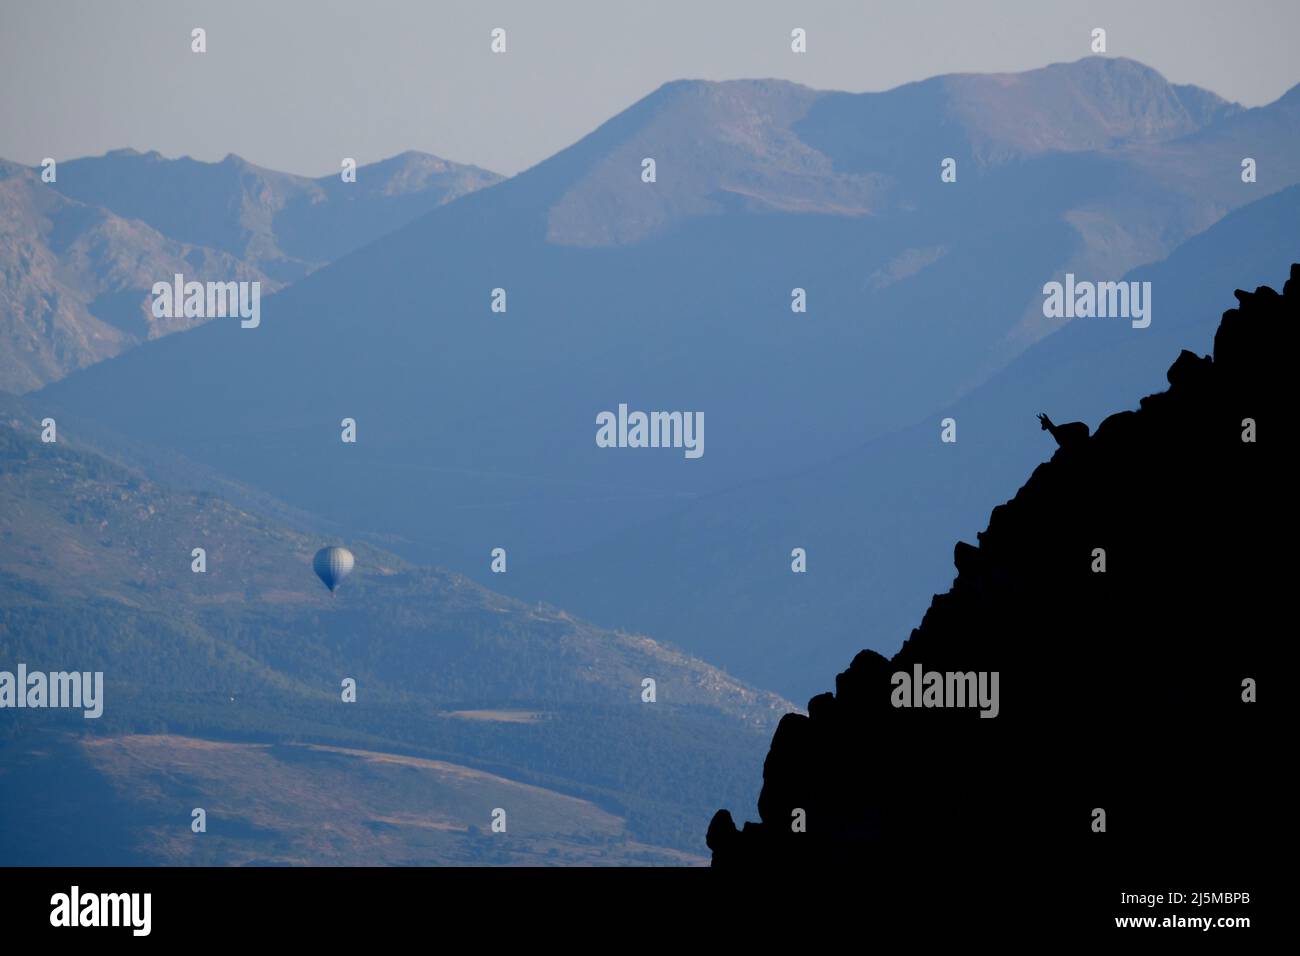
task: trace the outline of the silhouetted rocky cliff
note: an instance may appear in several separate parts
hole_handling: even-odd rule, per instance
[[[976,876],[1044,863],[1044,875],[1107,866],[1124,873],[1145,862],[1226,860],[1268,841],[1276,768],[1284,759],[1268,701],[1284,693],[1267,661],[1289,636],[1292,483],[1277,454],[1290,441],[1289,390],[1295,387],[1297,313],[1300,309],[1300,265],[1295,265],[1282,295],[1267,287],[1236,294],[1240,306],[1224,314],[1210,359],[1184,350],[1167,372],[1170,388],[1102,421],[1092,435],[1057,424],[1063,444],[992,517],[974,546],[959,541],[954,552],[957,577],[892,659],[864,649],[837,678],[835,691],[812,698],[806,715],[784,716],[772,740],[757,808],[762,821],[737,829],[728,810],[717,812],[707,832],[715,866],[777,866],[807,873],[836,862],[887,872],[899,860],[929,859],[937,872],[956,870]],[[925,706],[924,689],[899,686],[892,675],[975,674],[975,680],[947,679],[931,696],[952,703],[958,689],[993,691],[989,676],[997,672],[997,707]],[[1034,408],[1005,427],[1038,429]],[[1260,702],[1246,702],[1248,680],[1256,681]]]

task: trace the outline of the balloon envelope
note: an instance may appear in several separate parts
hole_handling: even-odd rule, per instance
[[[319,550],[314,556],[313,565],[315,572],[332,593],[342,581],[354,569],[354,555],[344,547],[326,547]]]

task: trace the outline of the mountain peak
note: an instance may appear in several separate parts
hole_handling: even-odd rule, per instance
[[[834,172],[829,159],[801,140],[792,128],[824,94],[790,81],[771,79],[713,81],[690,79],[666,83],[606,123],[581,142],[523,175],[531,182],[550,177],[556,188],[547,211],[547,238],[560,245],[595,246],[635,242],[658,233],[680,219],[719,214],[729,208],[861,214],[871,207],[871,178]],[[634,188],[637,183],[652,184],[647,158],[654,161],[653,188]]]
[[[1044,75],[1058,74],[1078,78],[1100,79],[1108,78],[1112,81],[1120,79],[1133,83],[1142,83],[1154,86],[1171,86],[1170,81],[1154,67],[1129,57],[1092,54],[1070,61],[1057,61],[1038,68],[1018,72],[983,74],[976,73],[954,74],[962,76],[975,77],[982,76],[1008,78],[1030,83],[1039,82]]]
[[[1157,82],[1167,83],[1168,81],[1157,69],[1130,57],[1101,54],[1091,54],[1072,61],[1059,61],[1049,65],[1043,69],[1061,68],[1087,70],[1103,73],[1118,73],[1145,77]]]
[[[1241,108],[1197,87],[1173,85],[1154,68],[1125,57],[1092,56],[1018,73],[945,75],[878,93],[855,94],[818,91],[791,81],[770,78],[719,81],[680,79],[665,83],[574,146],[526,174],[529,181],[549,180],[547,237],[563,245],[608,245],[639,241],[659,233],[680,219],[716,214],[728,208],[857,216],[913,204],[913,198],[890,190],[891,183],[913,179],[917,155],[955,156],[983,169],[1045,154],[1089,151],[1127,144],[1158,142],[1189,134]],[[633,189],[646,158],[655,161],[654,189]]]
[[[504,178],[498,174],[475,166],[456,163],[431,153],[415,150],[407,150],[393,156],[358,167],[357,183],[346,186],[346,195],[353,197],[364,196],[381,197],[387,200],[433,191],[440,197],[439,205],[480,188],[492,185]],[[337,192],[341,185],[337,173],[332,173],[314,180],[323,188]]]
[[[81,163],[90,160],[111,161],[121,162],[142,161],[153,163],[173,162],[157,150],[142,151],[132,147],[120,147],[108,150],[99,157],[88,157],[68,161]]]
[[[1009,160],[1051,152],[1074,152],[1097,149],[1128,142],[1164,141],[1191,133],[1240,107],[1196,86],[1175,86],[1156,70],[1136,60],[1120,57],[1091,56],[1016,74],[961,74],[942,78],[954,112],[968,132],[974,157],[981,165],[996,165]]]
[[[658,96],[669,96],[673,94],[747,91],[758,94],[771,94],[789,91],[806,91],[812,93],[819,92],[804,84],[778,77],[754,77],[713,80],[701,78],[685,77],[664,82],[644,99],[652,99]]]

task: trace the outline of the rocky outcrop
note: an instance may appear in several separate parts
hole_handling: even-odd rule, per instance
[[[1094,434],[1059,448],[1009,501],[993,510],[987,529],[955,549],[958,576],[892,658],[864,649],[836,679],[835,691],[812,698],[806,715],[786,715],[773,736],[758,804],[760,820],[738,829],[728,810],[718,811],[707,833],[715,866],[792,867],[806,871],[850,862],[887,872],[891,859],[931,859],[939,870],[1033,865],[1047,861],[1053,873],[1153,861],[1229,859],[1268,844],[1274,775],[1283,755],[1269,701],[1283,694],[1270,660],[1287,631],[1291,492],[1277,452],[1287,443],[1289,388],[1293,387],[1300,271],[1295,265],[1281,295],[1268,287],[1236,294],[1240,305],[1224,314],[1210,359],[1184,350],[1167,372],[1170,388],[1102,421]],[[978,706],[925,706],[971,689]],[[1032,408],[1006,427],[1035,427]],[[927,673],[977,676],[933,684]]]

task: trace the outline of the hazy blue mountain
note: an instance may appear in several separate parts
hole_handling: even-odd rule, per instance
[[[203,320],[181,317],[155,319],[148,309],[148,292],[154,282],[179,272],[205,277],[264,282],[269,291],[279,284],[234,254],[169,238],[143,222],[119,217],[106,209],[70,199],[44,183],[31,169],[0,160],[0,369],[0,390],[18,393],[33,390],[76,369],[107,359],[142,341],[192,327]]]
[[[146,341],[203,323],[203,318],[156,318],[149,309],[152,284],[180,273],[197,281],[260,281],[266,294],[444,203],[501,179],[495,174],[412,151],[359,169],[356,183],[344,183],[336,176],[315,180],[261,169],[233,156],[214,164],[118,149],[103,156],[62,162],[56,182],[47,184],[31,169],[0,159],[0,342],[0,390],[22,394]]]
[[[158,153],[123,149],[60,164],[56,188],[70,197],[105,208],[122,217],[141,220],[171,238],[224,251],[249,262],[282,282],[290,282],[447,202],[502,179],[498,174],[413,151],[358,168],[356,183],[344,183],[338,174],[315,179],[261,168],[233,154],[214,164],[185,157],[170,160]]]
[[[1275,283],[1300,253],[1300,185],[1239,209],[1156,265],[1135,269],[1126,279],[1152,282],[1153,320],[1149,329],[1135,329],[1126,321],[1080,317],[1030,349],[980,388],[906,429],[862,446],[837,460],[779,480],[756,482],[700,500],[677,514],[606,538],[587,549],[523,572],[514,583],[606,624],[665,635],[735,673],[801,700],[826,688],[826,674],[862,647],[892,655],[937,593],[943,593],[954,577],[952,542],[973,539],[989,511],[1016,491],[1017,480],[1058,447],[1033,418],[1041,410],[1058,422],[1081,420],[1093,427],[1114,411],[1114,395],[1141,396],[1163,388],[1170,357],[1184,348],[1207,354],[1221,313],[1235,305],[1229,290]],[[951,415],[958,423],[957,443],[940,443],[940,420]],[[794,546],[808,550],[808,572],[797,576],[789,568]],[[1157,496],[1162,492],[1133,474],[1131,494]]]
[[[1105,280],[1162,257],[1235,207],[1300,180],[1300,134],[1291,97],[1247,112],[1200,90],[1176,86],[1133,61],[1091,58],[1010,77],[951,76],[878,94],[828,94],[777,81],[669,83],[564,151],[507,182],[448,204],[294,284],[264,303],[262,328],[247,331],[226,320],[151,345],[47,389],[36,400],[85,435],[104,427],[181,453],[352,529],[387,536],[402,553],[486,578],[490,549],[508,548],[511,571],[493,586],[505,590],[547,556],[581,549],[620,529],[647,524],[706,494],[809,467],[917,420],[975,387],[1060,324],[1042,319],[1042,284],[1068,270]],[[688,461],[680,449],[600,449],[594,417],[625,402],[633,409],[705,412],[705,455]],[[670,605],[677,598],[656,577],[643,582],[646,599]],[[1241,183],[1238,152],[1260,160],[1260,183]],[[958,159],[958,182],[940,183],[940,160]],[[357,445],[338,440],[343,417],[358,421]],[[808,290],[808,314],[789,309],[794,287]],[[489,311],[494,288],[507,290],[508,312]],[[645,157],[656,159],[657,182],[640,179]]]

